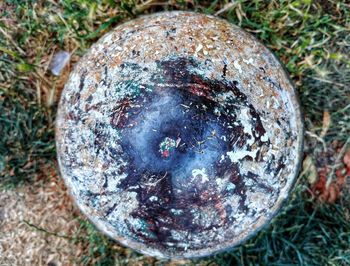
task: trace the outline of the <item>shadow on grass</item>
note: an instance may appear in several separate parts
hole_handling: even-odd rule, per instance
[[[54,117],[51,116],[47,109],[39,106],[31,98],[28,91],[12,88],[11,92],[0,89],[0,126],[1,130],[0,143],[0,185],[8,187],[15,186],[21,183],[33,180],[33,177],[49,165],[53,164],[56,156],[55,151],[53,123]]]

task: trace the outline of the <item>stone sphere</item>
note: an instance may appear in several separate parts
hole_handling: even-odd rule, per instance
[[[293,186],[300,165],[303,136],[303,126],[298,101],[293,86],[281,65],[274,55],[251,35],[224,20],[211,16],[189,12],[165,12],[135,19],[119,26],[101,38],[76,65],[63,91],[57,115],[56,134],[58,157],[61,173],[77,204],[84,214],[103,232],[124,245],[145,254],[165,258],[188,258],[205,256],[229,249],[241,243],[268,223],[280,208]]]

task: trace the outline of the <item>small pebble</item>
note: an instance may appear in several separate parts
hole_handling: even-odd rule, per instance
[[[70,59],[71,54],[65,51],[59,51],[59,52],[55,54],[50,64],[50,69],[53,75],[58,76],[59,76],[63,68],[66,66]]]

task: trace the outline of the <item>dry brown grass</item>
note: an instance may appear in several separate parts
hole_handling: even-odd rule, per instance
[[[53,174],[46,182],[41,181],[33,183],[31,186],[22,186],[12,190],[3,191],[0,195],[0,216],[1,220],[0,225],[0,265],[74,265],[77,259],[82,255],[84,247],[80,242],[75,243],[65,236],[73,236],[77,231],[79,227],[79,223],[77,219],[77,212],[64,187],[62,180]],[[44,232],[31,227],[28,223],[33,224],[50,232],[57,232],[59,236]]]

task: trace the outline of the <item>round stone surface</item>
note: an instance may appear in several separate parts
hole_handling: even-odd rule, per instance
[[[99,40],[77,64],[68,81],[61,97],[57,120],[56,137],[59,163],[62,175],[77,204],[99,229],[124,245],[149,255],[168,258],[185,258],[209,255],[237,245],[268,222],[278,210],[290,191],[297,174],[300,161],[303,131],[299,105],[292,85],[280,64],[267,48],[257,41],[254,37],[226,21],[210,16],[188,12],[167,12],[139,18],[119,26]]]

